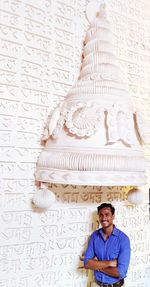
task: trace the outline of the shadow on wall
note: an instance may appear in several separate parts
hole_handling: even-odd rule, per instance
[[[70,185],[66,184],[67,185],[61,184],[49,184],[49,189],[53,191],[56,197],[56,202],[64,203],[85,204],[90,203],[94,203],[109,202],[114,202],[127,201],[127,194],[130,187],[111,186],[107,187],[101,186],[89,186],[85,185],[85,186]]]
[[[87,247],[90,236],[89,236],[88,240],[85,243],[81,256],[78,258],[80,259],[78,265],[79,266],[77,270],[78,273],[83,272],[84,269],[86,274],[87,279],[88,277],[87,283],[87,287],[91,287],[91,283],[94,282],[94,278],[93,274],[94,274],[92,270],[88,269],[88,270],[84,268],[84,254]],[[97,211],[93,212],[92,213],[92,231],[93,231],[99,228],[99,223]]]
[[[127,200],[128,191],[130,190],[130,187],[118,186],[111,186],[107,187],[101,186],[86,186],[88,185],[82,186],[75,185],[61,184],[50,184],[46,187],[50,190],[50,193],[55,195],[56,199],[56,201],[52,204],[51,208],[57,204],[61,203],[62,204],[71,204],[82,205],[93,204],[98,204],[102,202],[114,202],[118,203],[120,202],[124,202],[128,205],[130,204]],[[46,210],[38,207],[37,207],[32,203],[31,202],[33,211],[37,212],[41,212]]]
[[[98,229],[99,225],[98,217],[97,212],[97,206],[104,202],[112,202],[116,209],[123,204],[124,208],[128,208],[124,205],[128,205],[127,197],[128,191],[127,187],[121,187],[115,186],[111,187],[93,186],[82,186],[57,184],[49,184],[49,189],[53,191],[56,197],[56,200],[49,210],[49,211],[61,208],[64,211],[65,215],[62,212],[62,217],[66,216],[70,214],[69,221],[72,226],[71,230],[75,231],[73,225],[71,213],[72,212],[72,205],[76,209],[80,208],[81,213],[80,218],[82,218],[82,213],[81,209],[89,206],[88,214],[90,217],[89,222],[89,226],[86,230],[85,223],[85,213],[81,229],[85,231],[84,242],[82,242],[82,246],[80,251],[78,252],[77,259],[76,273],[81,277],[85,277],[86,282],[84,287],[91,287],[92,282],[94,281],[93,272],[84,268],[84,264],[83,262],[84,258],[84,254],[91,234],[94,230]],[[38,208],[33,205],[34,212],[42,213],[43,211],[42,209]],[[75,220],[78,222],[78,219]],[[75,235],[78,237],[78,234]],[[63,218],[59,219],[62,220]]]

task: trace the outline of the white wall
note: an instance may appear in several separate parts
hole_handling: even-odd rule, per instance
[[[126,285],[130,287],[148,287],[150,278],[150,244],[148,198],[148,189],[150,185],[150,176],[148,171],[148,183],[143,189],[145,196],[143,204],[136,206],[132,206],[127,203],[125,189],[67,186],[52,186],[58,200],[46,213],[40,213],[31,206],[31,197],[35,191],[34,174],[37,157],[41,149],[40,140],[44,124],[50,111],[67,93],[70,87],[75,81],[79,72],[82,44],[88,24],[85,18],[85,8],[88,1],[84,0],[42,0],[1,0],[1,22],[0,63],[1,67],[0,90],[0,144],[1,148],[0,181],[1,188],[0,195],[0,224],[1,228],[0,241],[0,287],[7,287],[70,287],[83,287],[90,286],[91,274],[83,269],[80,257],[84,251],[89,235],[97,226],[96,206],[102,201],[110,201],[116,206],[116,224],[130,236],[132,247],[132,257]],[[115,46],[118,57],[135,104],[148,115],[150,110],[150,4],[147,0],[113,0],[108,2],[109,16],[115,36]],[[145,151],[150,164],[150,135]]]

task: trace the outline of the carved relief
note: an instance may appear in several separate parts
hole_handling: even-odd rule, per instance
[[[51,0],[35,1],[1,0],[2,15],[1,20],[0,65],[0,157],[1,161],[0,168],[0,220],[1,224],[0,247],[0,286],[7,287],[61,287],[85,287],[90,284],[91,278],[87,271],[77,268],[81,266],[80,257],[84,250],[90,234],[97,226],[97,219],[96,208],[101,202],[106,201],[112,202],[116,208],[116,224],[125,230],[131,238],[132,250],[132,262],[126,283],[127,287],[149,287],[150,276],[149,261],[150,252],[149,239],[149,216],[147,192],[147,186],[145,190],[145,202],[135,207],[128,205],[126,200],[127,192],[125,188],[93,186],[92,187],[71,185],[72,186],[52,184],[58,202],[45,213],[37,212],[31,205],[31,198],[36,189],[34,179],[35,166],[37,158],[41,150],[40,140],[47,116],[66,95],[73,83],[77,73],[76,66],[80,67],[80,58],[81,44],[88,26],[85,17],[85,7],[88,1],[66,0],[58,1]],[[149,18],[150,14],[148,1],[142,0],[135,0],[119,1],[110,1],[108,5],[112,27],[115,32],[115,48],[122,66],[128,69],[126,81],[137,105],[149,113],[150,80],[149,75]],[[78,15],[82,25],[77,27],[76,15]],[[150,154],[148,145],[146,153],[149,160]],[[139,130],[143,138],[143,125]],[[150,176],[148,172],[148,183],[150,180]],[[57,69],[63,67],[61,72]],[[98,125],[102,124],[100,119]]]

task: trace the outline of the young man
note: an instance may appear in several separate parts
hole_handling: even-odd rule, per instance
[[[99,220],[102,227],[94,232],[93,233],[90,238],[90,240],[84,256],[84,265],[86,269],[94,270],[95,283],[93,283],[92,287],[118,287],[123,286],[124,282],[124,278],[126,277],[129,265],[130,259],[130,241],[127,235],[120,230],[116,228],[113,222],[115,214],[115,208],[109,203],[104,203],[98,206],[98,210]]]

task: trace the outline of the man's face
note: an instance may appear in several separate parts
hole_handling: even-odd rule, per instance
[[[103,228],[107,228],[113,225],[114,215],[112,215],[111,210],[109,207],[105,207],[107,208],[102,208],[99,212],[99,219],[100,223]]]

